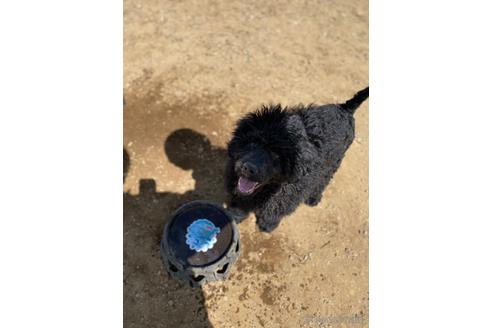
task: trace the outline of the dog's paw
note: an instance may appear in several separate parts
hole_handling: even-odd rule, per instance
[[[237,208],[232,207],[227,209],[229,213],[232,218],[236,223],[240,223],[245,219],[247,218],[248,214],[248,213],[238,208]]]
[[[270,233],[274,231],[272,230],[275,230],[276,226],[268,225],[264,225],[258,224],[259,230],[262,232]]]
[[[318,205],[321,200],[321,195],[319,196],[315,196],[317,197],[312,196],[305,200],[305,204],[309,206],[313,207],[317,205]]]
[[[258,220],[257,224],[259,228],[260,231],[270,233],[274,231],[278,226],[280,222],[281,221],[273,222],[261,220]]]

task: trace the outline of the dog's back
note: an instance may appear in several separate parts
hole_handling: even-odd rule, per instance
[[[323,158],[331,160],[337,160],[342,157],[347,149],[354,140],[354,133],[355,127],[353,114],[360,105],[369,96],[369,88],[368,87],[358,92],[353,98],[342,104],[332,104],[314,107],[301,108],[298,112],[304,124],[309,140],[318,150]]]

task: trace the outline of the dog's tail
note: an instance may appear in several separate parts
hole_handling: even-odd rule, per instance
[[[369,86],[364,89],[363,89],[358,92],[350,99],[343,104],[340,105],[341,108],[351,114],[353,114],[356,110],[369,96]]]

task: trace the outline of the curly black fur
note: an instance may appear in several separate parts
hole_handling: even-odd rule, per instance
[[[254,212],[261,231],[271,232],[277,227],[283,217],[290,214],[303,202],[311,207],[317,205],[321,199],[323,191],[338,168],[346,151],[354,139],[354,122],[353,113],[369,95],[369,87],[359,92],[344,104],[334,104],[319,106],[314,105],[283,108],[279,105],[264,106],[255,112],[247,115],[239,121],[228,146],[229,159],[226,171],[226,187],[231,196],[229,207],[238,222],[245,218],[249,212]],[[253,192],[244,194],[238,184],[239,177],[257,183]]]

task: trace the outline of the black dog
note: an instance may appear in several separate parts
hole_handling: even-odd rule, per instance
[[[262,231],[271,232],[277,227],[283,217],[290,214],[303,202],[311,207],[317,205],[321,199],[323,191],[338,168],[346,151],[354,139],[354,112],[369,95],[368,87],[359,92],[344,104],[333,104],[321,106],[299,106],[292,108],[283,108],[279,105],[264,106],[255,112],[249,114],[239,121],[228,146],[229,160],[226,171],[226,187],[231,196],[229,208],[238,223],[243,220],[250,211],[255,213],[259,227]]]

